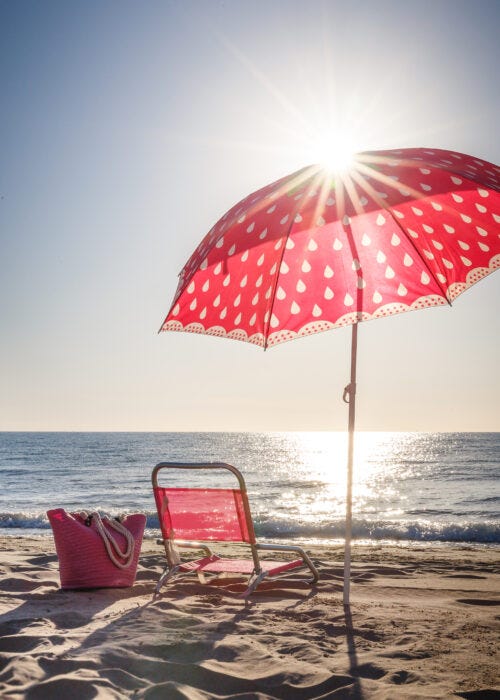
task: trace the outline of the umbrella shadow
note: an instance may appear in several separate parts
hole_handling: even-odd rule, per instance
[[[357,652],[355,638],[355,633],[350,606],[346,605],[344,607],[345,624],[347,649],[349,660],[349,671],[354,680],[353,688],[351,697],[357,700],[363,700],[364,697],[361,684],[361,680],[360,667]]]

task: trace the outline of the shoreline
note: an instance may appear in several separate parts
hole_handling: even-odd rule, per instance
[[[187,698],[191,700],[239,697],[264,699],[363,698],[489,698],[500,692],[500,656],[497,643],[500,626],[500,561],[495,547],[438,546],[353,545],[351,607],[347,614],[342,604],[343,547],[306,547],[320,567],[321,581],[311,588],[296,578],[292,583],[267,583],[246,603],[235,596],[243,584],[228,578],[224,586],[201,586],[194,578],[172,583],[155,603],[151,603],[152,590],[165,561],[161,549],[152,538],[144,541],[135,585],[131,588],[88,591],[60,591],[58,565],[51,537],[0,537],[0,696],[11,699],[68,697],[127,698]]]
[[[424,549],[429,547],[458,549],[491,549],[500,551],[500,542],[496,541],[486,542],[481,541],[437,540],[372,539],[358,539],[352,538],[352,546],[367,547],[392,547],[404,549]],[[302,547],[322,550],[332,548],[343,548],[345,539],[337,538],[331,540],[315,538],[293,537],[266,537],[258,536],[258,541],[286,544],[291,543],[297,544]],[[48,528],[43,530],[33,530],[29,528],[1,528],[0,533],[0,540],[19,539],[48,540],[53,542],[52,530]],[[162,536],[159,529],[152,531],[148,528],[144,533],[143,541],[155,541]]]

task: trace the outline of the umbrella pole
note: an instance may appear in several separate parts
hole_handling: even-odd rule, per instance
[[[344,606],[350,606],[350,581],[351,559],[352,517],[352,493],[353,471],[353,457],[355,422],[356,384],[357,340],[358,323],[352,324],[351,349],[351,366],[350,383],[344,390],[343,400],[349,404],[348,429],[347,485],[346,494],[345,550],[344,563],[344,577],[343,600]]]

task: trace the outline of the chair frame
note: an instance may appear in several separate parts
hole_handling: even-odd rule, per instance
[[[246,590],[239,596],[245,598],[252,594],[265,578],[278,578],[283,569],[276,574],[263,568],[259,552],[264,551],[275,551],[293,553],[300,555],[302,563],[294,563],[293,569],[307,567],[313,576],[305,580],[311,586],[319,580],[319,573],[306,552],[300,546],[265,543],[257,543],[255,536],[252,517],[248,500],[246,484],[243,476],[239,470],[232,465],[220,462],[198,463],[160,462],[152,471],[152,483],[154,493],[157,489],[169,487],[160,486],[158,478],[159,472],[166,469],[189,470],[225,470],[231,472],[237,479],[242,499],[243,508],[250,541],[241,540],[233,543],[238,545],[244,544],[250,547],[253,564],[253,570],[249,577]],[[228,561],[216,556],[206,543],[218,540],[203,540],[199,541],[170,538],[165,538],[161,515],[158,508],[162,538],[157,542],[164,545],[167,563],[155,588],[154,597],[158,596],[162,587],[175,576],[196,572],[201,583],[206,583],[204,573],[201,569],[195,570],[185,570],[186,565],[202,566],[204,560],[182,561],[178,549],[194,549],[201,550],[210,559],[217,560],[221,562]]]

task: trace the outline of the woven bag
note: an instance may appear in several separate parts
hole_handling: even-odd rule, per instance
[[[61,508],[47,511],[47,515],[53,532],[57,554],[59,561],[61,589],[71,589],[113,587],[128,587],[134,584],[146,520],[145,514],[132,514],[120,519],[101,518],[98,513],[69,513]]]

